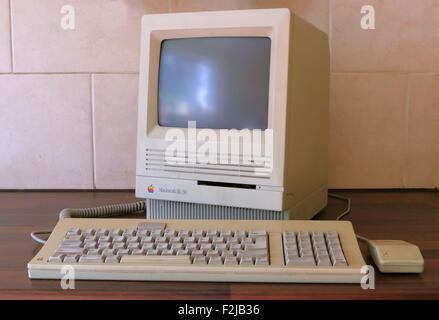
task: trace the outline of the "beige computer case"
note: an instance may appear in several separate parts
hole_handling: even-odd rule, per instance
[[[284,181],[285,193],[283,207],[290,210],[290,218],[299,219],[309,219],[327,205],[328,165],[329,101],[329,48],[327,35],[300,18],[293,14],[290,37],[290,55],[288,71],[288,91],[287,106]]]
[[[136,196],[148,200],[148,218],[162,219],[185,218],[212,219],[309,219],[326,206],[327,198],[328,108],[329,102],[329,48],[327,35],[286,9],[261,9],[232,11],[145,15],[142,21],[142,43],[139,80],[139,106],[136,181]],[[161,41],[165,39],[187,37],[202,37],[206,36],[265,36],[271,38],[272,43],[270,67],[269,108],[269,128],[273,129],[273,171],[266,176],[247,173],[243,175],[241,166],[202,165],[194,164],[171,166],[164,161],[164,152],[168,144],[163,140],[165,129],[157,124],[158,67]],[[255,185],[255,189],[205,185],[199,185],[198,181]]]

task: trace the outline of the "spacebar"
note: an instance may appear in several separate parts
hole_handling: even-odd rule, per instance
[[[166,256],[139,256],[123,255],[120,262],[122,264],[127,264],[150,265],[186,265],[191,264],[191,260],[189,255],[185,255],[173,256],[172,255]]]

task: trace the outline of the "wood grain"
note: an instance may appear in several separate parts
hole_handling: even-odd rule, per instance
[[[92,192],[84,191],[36,192],[26,191],[0,192],[0,299],[231,299],[403,299],[439,299],[439,192],[427,190],[339,190],[335,192],[352,198],[352,213],[345,218],[351,220],[357,233],[371,239],[401,239],[419,245],[425,260],[425,272],[419,275],[380,274],[376,268],[376,290],[363,290],[357,285],[275,284],[169,282],[80,281],[76,281],[76,290],[62,290],[58,280],[28,280],[26,263],[38,252],[40,245],[30,240],[29,233],[35,230],[50,230],[56,224],[60,210],[67,207],[86,207],[135,201],[134,191],[106,191]],[[316,216],[316,219],[333,219],[343,210],[344,204],[338,200],[330,199],[328,207]],[[366,254],[366,245],[360,244],[364,254]],[[372,264],[370,258],[365,255],[366,263]]]

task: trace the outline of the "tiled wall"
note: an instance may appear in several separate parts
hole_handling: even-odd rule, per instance
[[[0,189],[134,189],[137,104],[137,82],[140,24],[140,17],[146,13],[281,7],[288,7],[330,35],[332,53],[329,182],[333,188],[402,188],[407,187],[430,188],[439,186],[439,0],[159,0],[0,0]],[[63,30],[60,26],[60,8],[67,3],[76,9],[76,30]],[[376,12],[376,30],[360,29],[361,7],[366,4],[373,5]]]

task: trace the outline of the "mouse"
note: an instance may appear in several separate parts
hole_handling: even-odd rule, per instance
[[[387,273],[422,273],[424,269],[424,259],[418,246],[402,240],[368,240],[368,249],[371,256],[380,272]]]

